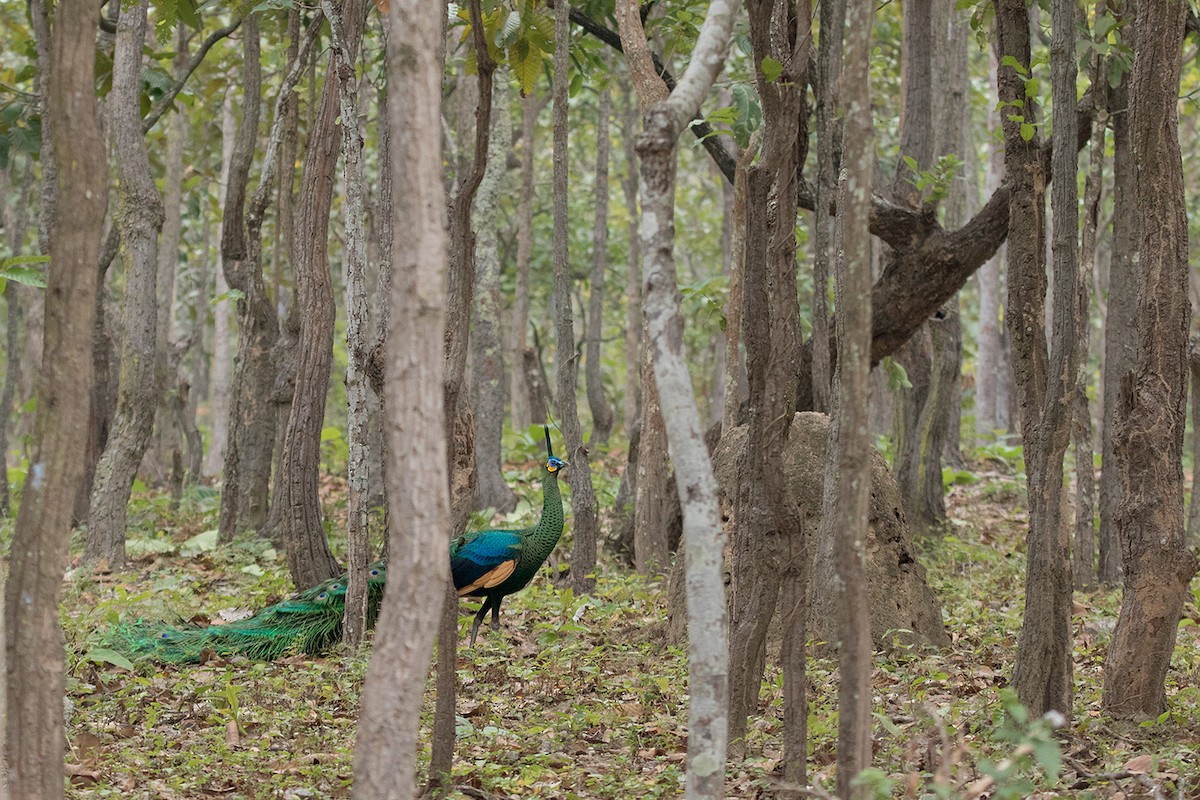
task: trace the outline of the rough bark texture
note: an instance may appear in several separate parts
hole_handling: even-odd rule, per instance
[[[743,752],[746,721],[756,707],[765,659],[766,633],[783,590],[784,543],[804,535],[800,515],[778,465],[791,430],[789,422],[796,403],[796,376],[799,372],[799,309],[796,290],[796,175],[806,156],[807,118],[803,89],[807,84],[808,48],[808,13],[787,3],[757,0],[748,5],[750,38],[757,64],[756,81],[764,115],[761,161],[748,171],[746,248],[742,321],[748,383],[750,456],[745,461],[746,476],[733,506],[731,622],[730,627],[730,737],[735,753]],[[767,57],[787,66],[780,81],[769,81],[760,68]],[[801,585],[788,588],[799,604],[805,596],[805,569],[788,575]],[[791,774],[803,774],[803,750],[787,754]],[[801,608],[791,620],[802,629],[807,610]],[[806,716],[793,706],[786,716],[802,722]]]
[[[311,131],[307,149],[297,225],[296,279],[300,324],[298,371],[278,475],[281,522],[291,575],[297,586],[312,586],[342,571],[329,550],[322,522],[318,485],[321,441],[326,395],[331,371],[334,312],[334,300],[327,257],[328,225],[339,139],[335,121],[339,115],[338,80],[326,80],[316,122]],[[362,0],[348,0],[342,5],[346,60],[354,62],[365,21]]]
[[[242,117],[235,138],[223,204],[221,263],[226,284],[245,295],[237,301],[238,340],[228,399],[228,433],[224,449],[223,484],[218,532],[222,541],[229,542],[237,532],[258,528],[265,523],[268,509],[268,490],[276,419],[270,394],[276,377],[271,352],[278,335],[278,323],[273,300],[267,295],[262,273],[260,228],[247,233],[246,217],[247,184],[257,142],[261,102],[261,71],[257,21],[252,15],[243,32],[242,84],[245,88]]]
[[[860,772],[870,765],[872,732],[871,689],[872,660],[870,607],[859,601],[866,591],[867,533],[871,486],[869,415],[870,331],[869,287],[871,282],[869,215],[874,148],[869,77],[874,0],[855,0],[848,4],[844,75],[845,79],[843,155],[845,166],[839,192],[840,228],[835,295],[838,354],[834,386],[834,410],[826,459],[821,534],[834,537],[839,594],[839,661],[837,787],[842,798],[867,798],[870,790],[854,783]],[[928,33],[930,8],[927,2],[905,3],[907,45],[910,13],[926,17],[917,25]],[[923,455],[922,463],[938,463],[940,451]],[[934,378],[926,405],[933,404],[938,381]]]
[[[54,139],[56,194],[71,198],[71,214],[53,220],[47,245],[55,267],[49,271],[45,310],[45,359],[38,381],[33,454],[14,534],[5,600],[6,692],[9,702],[5,724],[8,747],[7,784],[13,797],[54,800],[64,795],[63,742],[64,650],[58,619],[58,602],[63,573],[67,565],[72,505],[63,498],[71,498],[83,474],[81,431],[86,431],[92,370],[91,351],[98,272],[96,268],[107,201],[108,172],[94,87],[94,45],[98,18],[94,3],[86,0],[62,0],[57,4],[50,50],[46,104]]]
[[[1003,405],[1000,401],[1001,387],[1011,381],[1008,365],[1005,359],[1004,330],[1001,318],[1002,272],[1005,255],[1002,246],[995,255],[987,260],[979,270],[979,323],[975,369],[975,435],[977,443],[984,444],[992,441],[997,432],[1007,428]],[[1004,172],[1002,143],[992,141],[989,146],[985,190],[989,195],[994,194],[1001,184]],[[993,108],[988,115],[989,131],[1000,127],[1000,112]],[[990,61],[992,82],[995,84],[998,61],[993,50]]]
[[[612,106],[610,88],[606,85],[599,90],[596,134],[597,140],[595,170],[593,238],[584,364],[586,392],[592,419],[592,432],[588,442],[591,447],[600,447],[606,443],[614,424],[614,412],[604,390],[601,354],[605,293],[605,275],[608,265],[608,229],[609,151],[611,147],[609,135],[609,118]]]
[[[232,345],[231,326],[230,322],[233,304],[228,297],[229,287],[225,277],[220,252],[223,236],[224,216],[217,230],[218,263],[212,297],[215,301],[212,310],[214,320],[211,353],[212,358],[210,375],[205,387],[210,409],[210,432],[208,449],[204,457],[204,471],[207,476],[218,476],[223,468],[229,426],[229,399],[232,394],[231,387],[232,368],[235,351]],[[222,157],[219,184],[220,196],[224,199],[228,185],[236,134],[236,118],[234,112],[234,93],[227,88],[223,102],[221,130],[222,138]]]
[[[1062,521],[1062,458],[1069,439],[1078,310],[1076,306],[1074,253],[1055,250],[1056,263],[1071,265],[1055,271],[1053,340],[1048,353],[1045,329],[1046,280],[1043,211],[1046,176],[1036,135],[1026,142],[1020,130],[1021,120],[1004,119],[1006,181],[1011,187],[1010,219],[1012,231],[1008,241],[1009,294],[1006,321],[1013,343],[1013,364],[1019,395],[1021,425],[1027,469],[1030,515],[1027,548],[1026,604],[1012,679],[1021,702],[1036,716],[1053,709],[1069,716],[1071,709],[1071,583],[1068,532]],[[997,7],[998,50],[1002,58],[1011,57],[1027,70],[1030,62],[1029,18],[1024,0],[1001,0]],[[1075,117],[1070,102],[1054,105],[1071,113],[1055,115],[1055,151],[1061,171],[1075,175],[1076,146],[1074,138],[1063,148],[1065,130],[1074,137]],[[1026,123],[1035,123],[1035,111],[1021,75],[1012,66],[1001,66],[998,73],[1001,102],[1023,99],[1022,115]],[[1061,52],[1063,36],[1074,43],[1074,14],[1066,31],[1055,28],[1055,53]],[[1057,194],[1055,207],[1076,215],[1076,203],[1065,204]],[[1056,182],[1056,192],[1076,184],[1072,179]],[[1077,222],[1058,221],[1069,231],[1077,230]]]
[[[331,80],[337,80],[346,199],[345,213],[346,305],[346,341],[348,360],[346,375],[348,448],[347,589],[343,624],[343,643],[352,652],[361,646],[367,630],[368,586],[368,566],[372,560],[368,525],[369,485],[367,449],[368,445],[367,366],[370,317],[366,286],[367,256],[365,193],[363,170],[363,136],[361,131],[354,60],[347,47],[344,33],[347,22],[330,0],[322,0],[321,7],[330,25],[333,55]],[[354,12],[365,14],[365,7]]]
[[[1182,0],[1138,3],[1137,13],[1138,44],[1130,93],[1132,145],[1137,157],[1135,188],[1140,281],[1137,309],[1137,353],[1132,372],[1123,377],[1116,410],[1115,451],[1123,490],[1117,518],[1125,580],[1122,605],[1104,669],[1104,708],[1115,717],[1152,720],[1165,709],[1165,684],[1179,620],[1198,561],[1184,543],[1182,448],[1186,418],[1188,302],[1187,226],[1176,100],[1180,84],[1182,38],[1186,5]]]
[[[518,500],[503,478],[501,443],[504,419],[504,366],[501,355],[500,294],[501,259],[498,243],[497,206],[507,169],[506,159],[512,143],[508,82],[501,80],[493,85],[493,119],[487,167],[476,198],[474,227],[478,234],[472,334],[471,338],[472,366],[471,392],[473,396],[475,457],[478,480],[475,491],[475,507],[493,508],[502,513],[512,512]]]
[[[1200,485],[1197,479],[1200,474],[1200,343],[1194,336],[1189,342],[1188,361],[1190,380],[1191,417],[1192,429],[1191,446],[1193,462],[1192,487]],[[1200,534],[1200,493],[1193,489],[1188,509],[1186,532],[1186,539],[1188,546],[1194,548]]]
[[[1121,579],[1121,545],[1118,539],[1117,511],[1122,498],[1123,487],[1115,451],[1116,412],[1122,379],[1134,366],[1137,342],[1136,319],[1139,279],[1135,255],[1137,248],[1137,210],[1135,192],[1136,168],[1129,113],[1113,114],[1113,239],[1106,307],[1103,386],[1103,417],[1101,439],[1101,472],[1099,490],[1098,579],[1105,586],[1115,586]],[[1123,43],[1136,48],[1136,3],[1132,0],[1118,2],[1117,10],[1125,23],[1121,29]],[[1112,94],[1112,108],[1130,109],[1130,75],[1126,74]]]
[[[599,531],[595,492],[592,482],[588,451],[584,445],[577,404],[576,389],[578,376],[572,305],[573,285],[568,254],[569,226],[567,203],[568,181],[567,147],[569,22],[567,4],[563,3],[556,8],[553,107],[553,215],[554,219],[553,258],[555,311],[555,378],[559,418],[566,448],[566,460],[571,466],[567,474],[571,490],[573,545],[571,568],[572,583],[578,593],[589,593],[594,588],[597,544]]]
[[[151,437],[160,388],[156,372],[157,312],[157,239],[164,217],[163,204],[151,173],[140,113],[140,82],[148,0],[137,5],[127,7],[118,20],[114,55],[111,126],[116,158],[118,181],[116,223],[121,233],[121,252],[125,267],[123,323],[116,416],[103,453],[97,465],[89,514],[85,560],[119,566],[125,562],[125,521],[132,484]]]
[[[676,467],[677,489],[683,512],[689,639],[689,685],[688,762],[684,794],[689,800],[723,796],[728,722],[728,659],[725,600],[722,582],[723,536],[712,468],[702,430],[695,395],[683,351],[683,330],[674,260],[674,187],[677,140],[685,125],[693,117],[723,65],[733,22],[733,7],[725,0],[712,0],[687,71],[668,99],[651,102],[651,97],[661,97],[646,56],[628,59],[645,113],[644,130],[638,145],[644,190],[642,241],[646,255],[644,293],[648,335],[672,459]],[[626,47],[644,47],[646,42],[633,1],[621,0],[617,14],[626,20],[621,30]]]
[[[411,689],[424,684],[448,577],[450,525],[444,404],[444,346],[447,252],[440,135],[442,22],[445,8],[420,0],[392,0],[387,51],[389,86],[388,117],[397,156],[392,167],[395,188],[392,304],[393,334],[389,343],[385,404],[392,465],[386,470],[393,522],[389,532],[389,556],[411,571],[408,579],[390,584],[384,598],[370,666],[364,686],[354,771],[356,796],[375,799],[408,800],[416,795],[416,767],[422,693]]]

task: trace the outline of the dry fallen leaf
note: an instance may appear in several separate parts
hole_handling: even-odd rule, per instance
[[[1151,770],[1153,762],[1153,756],[1149,754],[1143,754],[1134,757],[1125,763],[1124,770],[1133,774],[1148,774]]]

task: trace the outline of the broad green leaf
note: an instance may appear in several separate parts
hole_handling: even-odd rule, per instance
[[[184,542],[181,549],[181,553],[186,556],[215,550],[218,538],[218,529],[210,529],[194,536]]]
[[[87,660],[97,663],[107,663],[130,671],[134,671],[134,666],[130,660],[119,652],[108,648],[98,647],[93,647],[88,652],[86,656]]]
[[[1020,130],[1020,134],[1023,140],[1028,142],[1032,139],[1036,131],[1035,125],[1031,123],[1023,123]]]
[[[29,267],[15,266],[0,270],[0,281],[6,281],[10,280],[16,283],[37,288],[46,288],[47,284],[46,277],[40,270]]]
[[[28,255],[26,256],[15,256],[4,259],[0,264],[0,270],[7,270],[13,267],[25,265],[49,263],[51,258],[47,255]]]
[[[764,78],[769,82],[774,82],[781,74],[783,70],[783,65],[777,60],[769,56],[762,58],[760,65]]]

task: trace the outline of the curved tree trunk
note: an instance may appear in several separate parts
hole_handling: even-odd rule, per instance
[[[140,113],[139,94],[148,0],[126,7],[118,21],[116,47],[114,54],[111,125],[116,153],[118,180],[118,205],[116,223],[119,227],[125,271],[124,325],[120,361],[121,365],[116,416],[103,454],[98,462],[89,515],[85,559],[90,562],[106,560],[111,567],[125,563],[125,520],[130,491],[151,436],[159,392],[156,370],[157,314],[157,239],[164,217],[162,201],[152,177]]]
[[[609,116],[611,112],[611,92],[606,85],[599,90],[594,201],[595,202],[588,316],[586,324],[585,381],[593,428],[588,444],[593,447],[603,446],[611,433],[614,423],[613,409],[604,392],[601,359],[601,345],[605,291],[605,274],[608,264],[608,237],[607,232],[609,179]]]
[[[53,800],[64,797],[64,652],[58,602],[68,555],[73,494],[83,473],[81,432],[86,431],[92,368],[91,352],[101,233],[107,205],[108,171],[94,86],[94,47],[98,18],[95,4],[89,0],[61,0],[56,6],[44,101],[59,169],[46,172],[55,182],[57,195],[71,199],[70,213],[52,220],[47,244],[56,269],[49,270],[45,309],[45,369],[39,372],[32,463],[42,478],[26,483],[12,543],[10,570],[5,596],[6,695],[7,785],[13,797]],[[45,14],[45,6],[34,0],[35,14]]]
[[[503,478],[501,445],[504,417],[504,372],[501,354],[500,308],[500,264],[496,208],[507,169],[506,160],[512,141],[507,82],[502,80],[493,84],[493,125],[487,165],[475,202],[475,229],[479,231],[475,286],[474,322],[471,345],[473,355],[471,391],[474,396],[475,457],[478,480],[475,491],[476,508],[493,508],[504,514],[516,508],[517,498]]]
[[[308,142],[297,223],[296,262],[297,296],[300,324],[296,381],[278,473],[281,527],[291,574],[297,586],[311,586],[341,572],[329,549],[322,522],[318,489],[320,458],[321,432],[324,422],[325,400],[331,372],[334,318],[334,300],[328,265],[328,226],[339,140],[336,121],[340,114],[337,80],[327,79],[322,91],[320,107]],[[342,6],[346,57],[352,63],[356,57],[365,19],[362,0],[349,0]]]

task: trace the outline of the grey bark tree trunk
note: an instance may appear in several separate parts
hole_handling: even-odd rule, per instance
[[[500,296],[501,259],[499,250],[496,209],[507,169],[506,161],[512,142],[508,83],[502,80],[493,84],[493,128],[489,144],[488,163],[475,200],[475,228],[478,232],[475,285],[474,321],[471,340],[472,358],[472,382],[475,434],[475,457],[478,480],[475,491],[476,508],[493,508],[502,513],[512,512],[518,500],[503,478],[501,445],[504,417],[504,366],[501,353]]]
[[[608,229],[609,153],[611,146],[609,135],[609,118],[612,106],[610,88],[606,85],[599,89],[596,135],[597,139],[594,197],[594,217],[589,302],[586,326],[585,378],[586,390],[593,426],[588,445],[594,448],[603,446],[611,433],[614,423],[614,412],[604,390],[601,354],[605,292],[605,275],[608,265]]]
[[[645,269],[645,306],[657,384],[662,391],[670,451],[677,471],[677,490],[683,510],[689,633],[689,688],[690,694],[688,756],[685,795],[690,800],[723,796],[728,723],[727,692],[728,658],[724,588],[721,578],[724,542],[711,464],[704,441],[695,395],[683,352],[682,329],[674,262],[674,186],[676,151],[679,135],[698,109],[724,62],[734,15],[732,6],[725,0],[711,2],[686,73],[669,97],[652,69],[636,3],[622,0],[617,11],[625,50],[645,114],[645,130],[639,141],[644,195],[642,238],[647,258]],[[564,27],[567,21],[566,3],[558,5],[557,22]]]
[[[392,171],[395,188],[392,303],[394,324],[387,359],[385,404],[391,464],[386,471],[392,508],[388,547],[394,558],[404,557],[408,578],[390,583],[383,602],[370,667],[364,687],[355,762],[355,797],[373,800],[408,800],[416,795],[416,767],[422,693],[410,690],[425,681],[448,576],[450,526],[446,442],[443,333],[445,329],[447,249],[440,135],[442,22],[445,8],[419,0],[394,0],[390,10],[387,62],[389,88],[388,119],[397,154]]]
[[[1115,415],[1114,445],[1123,490],[1117,518],[1125,580],[1121,609],[1105,664],[1103,704],[1108,713],[1118,718],[1153,719],[1166,708],[1165,681],[1175,643],[1177,627],[1198,562],[1184,542],[1182,447],[1186,420],[1187,342],[1189,324],[1187,226],[1178,123],[1177,97],[1180,85],[1182,40],[1187,4],[1181,0],[1138,3],[1137,11],[1138,38],[1130,96],[1130,132],[1137,159],[1135,190],[1140,281],[1137,310],[1137,353],[1132,372],[1123,377]]]
[[[296,383],[277,479],[280,489],[282,537],[287,548],[290,573],[297,586],[312,586],[339,573],[340,568],[330,552],[322,523],[318,489],[321,439],[326,397],[331,370],[334,317],[334,300],[328,265],[328,224],[339,138],[335,122],[340,115],[338,81],[326,79],[316,123],[309,136],[297,223],[296,262],[297,296],[300,318]],[[345,59],[352,63],[356,57],[365,21],[362,0],[348,0],[343,6]]]
[[[1019,698],[1034,716],[1053,709],[1070,716],[1072,699],[1070,535],[1062,517],[1063,454],[1069,441],[1076,346],[1081,320],[1076,287],[1077,187],[1077,158],[1074,62],[1075,3],[1057,2],[1052,50],[1055,103],[1053,151],[1055,161],[1053,199],[1057,235],[1054,242],[1053,335],[1048,353],[1044,324],[1046,285],[1043,201],[1046,177],[1036,135],[1025,141],[1020,124],[1036,122],[1033,98],[1027,97],[1023,75],[1010,65],[999,67],[1000,99],[1007,102],[1023,99],[1022,119],[1004,118],[1006,180],[1011,186],[1009,258],[1009,295],[1006,320],[1012,339],[1028,480],[1030,515],[1027,548],[1026,604],[1012,679]],[[1002,0],[997,9],[999,53],[1030,69],[1029,18],[1023,0]]]
[[[525,355],[528,350],[529,304],[529,274],[533,243],[534,167],[535,142],[538,115],[549,99],[549,94],[543,98],[527,97],[522,100],[521,157],[521,192],[518,204],[517,252],[516,257],[514,299],[510,328],[510,403],[512,424],[515,429],[521,430],[536,421],[533,417],[524,367]]]
[[[157,311],[157,240],[164,217],[163,204],[152,176],[141,120],[139,97],[148,0],[134,6],[127,7],[118,20],[114,54],[111,126],[116,154],[118,182],[118,205],[115,222],[119,226],[125,271],[124,321],[120,351],[120,370],[116,415],[103,455],[97,465],[89,513],[85,560],[96,563],[102,560],[115,567],[125,563],[125,515],[133,482],[150,440],[160,392],[156,373]]]
[[[1115,451],[1116,412],[1122,379],[1134,367],[1137,341],[1136,318],[1139,279],[1135,256],[1137,249],[1136,165],[1129,114],[1114,114],[1112,119],[1113,133],[1113,235],[1105,327],[1103,390],[1103,417],[1101,439],[1101,471],[1099,488],[1098,577],[1102,585],[1115,586],[1121,579],[1122,550],[1118,537],[1117,511],[1122,497],[1123,487]],[[1125,23],[1121,28],[1122,43],[1137,49],[1136,1],[1124,0],[1116,10]],[[1111,102],[1114,109],[1129,109],[1131,76],[1127,73],[1120,84],[1114,88]]]
[[[24,313],[23,292],[17,281],[6,281],[4,292],[6,311],[5,339],[6,345],[6,361],[3,387],[0,391],[0,517],[7,517],[11,514],[10,491],[7,475],[9,444],[9,424],[18,387],[21,381],[21,336]],[[32,158],[26,162],[25,174],[20,179],[19,194],[14,203],[3,210],[1,219],[7,236],[9,253],[13,257],[20,257],[24,250],[24,242],[29,223],[30,195],[35,185],[32,173]],[[15,159],[0,176],[0,197],[5,197],[15,169]],[[0,758],[0,769],[4,765]]]
[[[866,593],[866,537],[871,490],[869,412],[871,281],[869,215],[874,147],[869,82],[871,35],[875,4],[873,0],[855,0],[848,6],[845,57],[843,163],[847,164],[839,192],[840,242],[836,273],[836,330],[838,349],[830,440],[826,461],[820,535],[835,537],[840,619],[837,774],[837,791],[842,798],[867,798],[870,794],[867,787],[854,785],[854,779],[871,763],[871,694],[872,648],[868,605],[859,601]]]
[[[209,446],[204,458],[204,473],[209,476],[219,475],[224,465],[229,423],[229,402],[234,354],[232,343],[231,313],[233,304],[228,299],[229,286],[224,275],[222,250],[224,218],[217,228],[218,257],[212,298],[216,300],[213,309],[213,330],[211,371],[206,387],[210,410],[210,427]],[[227,89],[222,108],[222,155],[219,191],[222,198],[226,195],[236,134],[236,122],[233,92]]]
[[[346,198],[345,216],[346,302],[346,342],[348,361],[346,373],[348,448],[347,590],[343,626],[343,643],[351,652],[361,647],[367,628],[368,592],[368,566],[372,559],[368,529],[369,485],[367,450],[368,444],[367,369],[370,316],[366,285],[367,258],[365,189],[363,171],[363,136],[361,131],[354,60],[344,36],[346,21],[331,0],[322,0],[321,7],[330,25],[333,56],[331,80],[337,80]],[[365,14],[365,9],[356,9],[354,13]]]
[[[636,149],[636,135],[639,119],[636,101],[625,92],[627,99],[622,115],[621,135],[624,141],[625,174],[622,183],[626,206],[630,211],[627,232],[627,264],[626,281],[627,301],[624,336],[625,346],[625,372],[622,414],[626,436],[632,438],[632,428],[639,424],[642,404],[640,374],[643,319],[641,307],[641,264],[640,237],[638,231],[638,167]]]
[[[595,496],[587,450],[583,442],[576,397],[577,363],[572,304],[573,287],[568,252],[569,226],[567,203],[568,179],[567,148],[567,104],[569,25],[567,3],[556,7],[553,95],[553,213],[554,220],[553,257],[556,344],[555,377],[559,417],[566,447],[566,459],[571,465],[568,474],[572,502],[574,539],[571,567],[572,583],[578,593],[589,593],[594,589],[597,543],[599,530]]]
[[[107,205],[108,171],[94,86],[94,50],[98,19],[95,4],[86,0],[62,0],[56,5],[44,102],[54,139],[55,168],[48,173],[56,181],[55,194],[71,198],[71,214],[52,219],[47,246],[56,268],[49,271],[45,311],[45,368],[39,372],[30,482],[26,484],[15,529],[5,596],[6,694],[9,701],[5,723],[8,744],[7,786],[14,797],[53,800],[64,797],[63,761],[65,672],[63,640],[58,620],[60,588],[68,557],[72,504],[63,500],[72,497],[82,476],[81,437],[87,429],[92,371],[91,350],[101,234]]]

